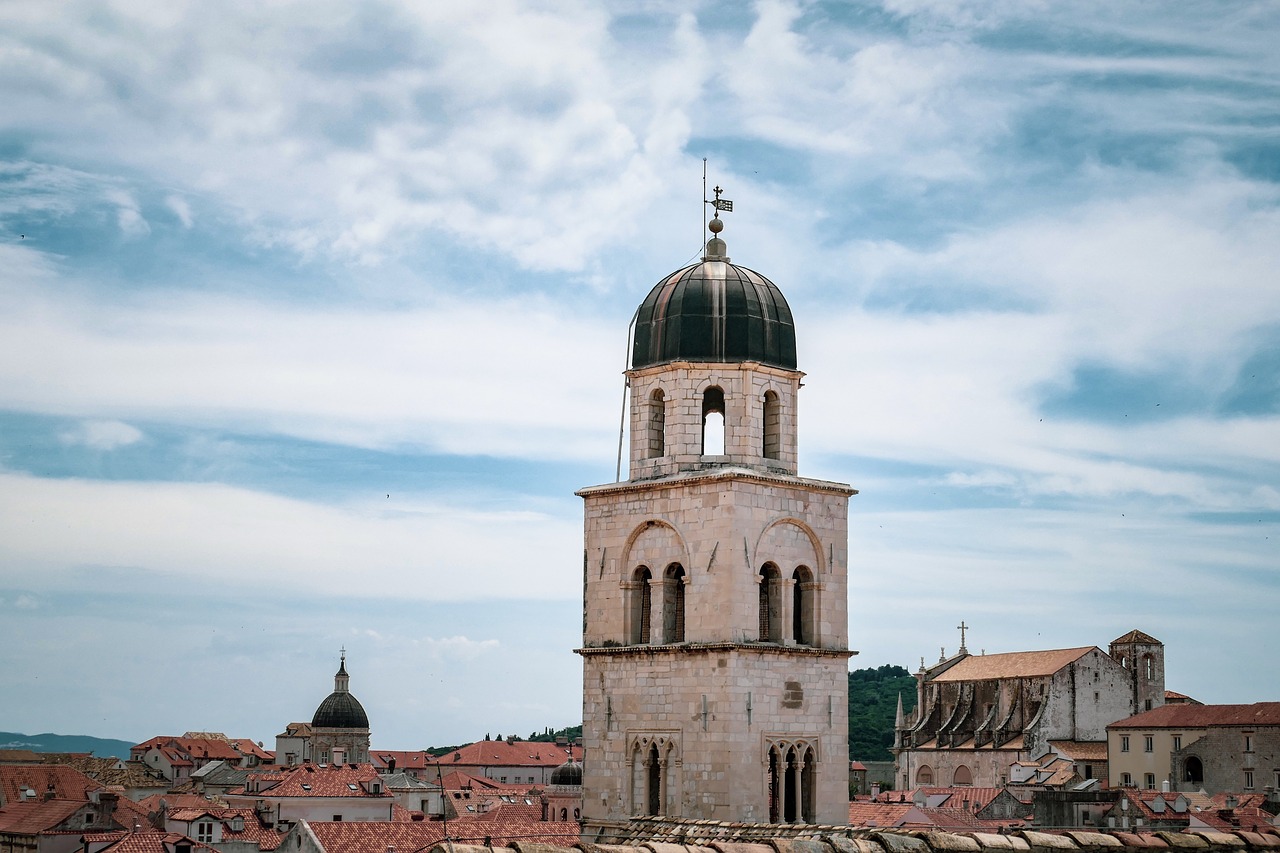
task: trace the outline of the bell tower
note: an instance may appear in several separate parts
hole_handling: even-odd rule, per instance
[[[847,504],[854,490],[843,484],[797,476],[797,402],[803,374],[797,369],[795,328],[789,307],[779,288],[758,272],[730,263],[718,216],[700,261],[664,277],[638,308],[628,378],[630,441],[628,480],[579,490],[585,504],[584,665],[583,837],[602,839],[603,824],[639,815],[750,822],[841,823],[847,820],[847,547]]]

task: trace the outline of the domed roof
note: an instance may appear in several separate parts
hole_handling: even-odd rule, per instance
[[[368,717],[360,702],[350,693],[335,692],[324,699],[313,716],[312,728],[345,728],[364,729],[369,728]]]
[[[555,768],[550,776],[550,784],[568,786],[582,786],[582,765],[571,759],[565,763]]]
[[[345,652],[341,659],[339,670],[335,676],[335,690],[321,702],[312,719],[312,728],[328,728],[369,729],[369,724],[367,715],[361,704],[349,691],[349,677],[345,669]]]
[[[796,370],[796,339],[792,313],[778,286],[756,271],[730,263],[723,240],[713,236],[701,261],[673,272],[655,285],[637,311],[631,365],[633,369],[670,361],[717,362],[753,361]],[[724,226],[718,218],[711,221],[711,230],[717,234]]]

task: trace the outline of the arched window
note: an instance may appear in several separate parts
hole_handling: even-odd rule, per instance
[[[661,808],[662,801],[661,792],[661,784],[662,768],[657,745],[655,744],[650,747],[646,763],[646,815],[658,815],[662,813]]]
[[[960,765],[954,770],[952,786],[971,786],[973,783],[972,774],[969,768],[964,765]]]
[[[580,809],[575,807],[574,812],[574,820],[580,820]]]
[[[772,391],[767,391],[764,396],[763,415],[763,457],[771,459],[779,459],[781,455],[781,414],[778,394]]]
[[[703,444],[702,455],[719,456],[725,454],[726,415],[724,394],[722,389],[716,386],[711,386],[704,391],[702,406],[703,432]]]
[[[1203,766],[1201,760],[1195,756],[1190,756],[1186,758],[1184,766],[1184,781],[1197,784],[1201,784],[1204,779]]]
[[[921,765],[918,769],[916,775],[916,785],[931,785],[933,782],[933,770],[927,765]]]
[[[652,576],[648,567],[642,566],[637,568],[633,574],[629,595],[630,603],[630,644],[650,644],[651,583]]]
[[[781,581],[779,569],[773,563],[766,563],[761,569],[759,579],[759,639],[764,642],[781,642],[781,622],[780,591]]]
[[[656,389],[650,395],[648,405],[646,454],[647,458],[658,458],[665,455],[665,395],[661,389]]]
[[[769,822],[778,823],[814,822],[816,783],[816,757],[813,748],[803,745],[776,744],[768,746],[768,801]]]
[[[663,634],[665,643],[678,643],[685,641],[685,571],[679,563],[673,563],[665,569],[663,589]]]
[[[560,819],[562,822],[567,820],[567,809],[563,807],[560,811]]]
[[[793,572],[793,598],[792,629],[795,642],[800,645],[816,645],[816,615],[814,601],[815,593],[812,574],[806,566],[800,566]]]

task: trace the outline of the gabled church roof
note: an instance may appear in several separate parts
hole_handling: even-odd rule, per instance
[[[1139,630],[1135,629],[1112,641],[1115,644],[1128,644],[1132,643],[1162,645],[1160,641],[1153,637]]]
[[[936,682],[949,682],[972,681],[1051,675],[1097,648],[1091,646],[1069,649],[1023,652],[970,656],[962,660],[930,680]]]

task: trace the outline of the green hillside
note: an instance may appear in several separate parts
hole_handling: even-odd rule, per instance
[[[901,693],[904,710],[909,711],[914,708],[916,699],[916,680],[906,669],[893,665],[851,671],[848,675],[849,727],[849,758],[864,761],[892,760],[889,749],[893,742],[893,733],[898,697]]]
[[[33,735],[11,732],[0,732],[0,749],[17,749],[28,750],[39,753],[53,752],[62,753],[90,753],[98,757],[115,757],[127,759],[132,743],[127,741],[75,735],[63,735],[47,733]]]

